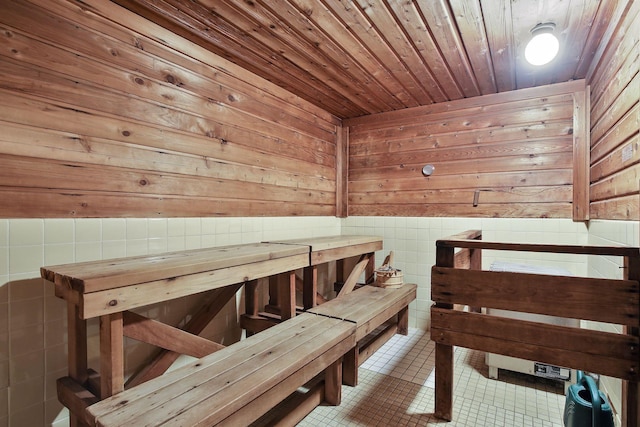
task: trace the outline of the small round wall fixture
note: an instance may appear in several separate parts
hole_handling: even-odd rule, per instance
[[[435,168],[433,165],[429,164],[427,165],[425,165],[422,169],[422,174],[425,176],[429,176],[434,172]]]
[[[555,27],[555,23],[542,23],[537,25],[531,30],[532,36],[525,49],[525,59],[531,64],[537,66],[545,65],[553,60],[559,52],[559,42],[554,33]]]

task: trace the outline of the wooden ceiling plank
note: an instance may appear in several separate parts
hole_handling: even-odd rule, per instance
[[[259,75],[279,79],[281,71],[297,76],[301,84],[294,93],[302,93],[311,98],[315,104],[331,100],[344,110],[348,107],[354,115],[368,111],[363,100],[343,95],[351,92],[340,82],[335,73],[328,75],[322,75],[318,76],[312,73],[313,69],[322,71],[321,67],[304,54],[309,50],[295,49],[282,43],[273,34],[270,27],[276,25],[272,23],[274,16],[257,16],[267,22],[256,21],[256,14],[251,13],[251,9],[240,6],[231,1],[219,2],[198,1],[199,8],[195,18],[207,23],[212,16],[216,19],[208,28],[218,31],[224,30],[236,35],[240,50],[247,50],[267,59],[255,73]],[[163,1],[183,3],[187,0],[165,0]],[[279,29],[288,29],[288,25],[280,25]],[[335,111],[332,106],[331,112]]]
[[[398,61],[395,65],[406,73],[404,84],[417,100],[420,105],[428,104],[446,99],[438,93],[430,93],[429,87],[433,88],[433,80],[429,78],[429,74],[424,72],[424,64],[398,23],[396,18],[384,0],[376,2],[371,2],[367,0],[357,0],[361,11],[368,19],[370,23],[370,32],[375,31],[380,39],[384,41],[396,54]]]
[[[379,32],[379,29],[374,26],[369,20],[367,15],[362,11],[360,7],[350,2],[342,2],[338,0],[325,0],[325,5],[341,20],[369,51],[396,79],[414,97],[414,104],[406,106],[408,107],[420,105],[416,99],[417,94],[412,91],[415,86],[423,96],[428,96],[415,80],[400,58],[398,53],[393,50]],[[427,104],[434,101],[428,100]]]
[[[351,75],[330,56],[325,54],[315,43],[309,41],[306,35],[310,33],[312,29],[308,21],[302,18],[302,14],[295,7],[283,0],[276,0],[270,1],[268,6],[256,0],[249,5],[243,1],[218,2],[202,0],[217,12],[225,16],[262,45],[304,70],[313,83],[322,82],[337,93],[342,93],[345,97],[365,111],[370,112],[384,110],[380,105],[382,100],[362,86],[360,76]],[[324,37],[317,42],[322,45],[329,43]],[[318,38],[322,37],[322,32],[316,32],[312,37]],[[342,54],[338,59],[344,61],[346,56]],[[232,18],[235,11],[237,18]],[[281,15],[275,14],[277,10]],[[358,67],[353,67],[356,72]],[[227,3],[233,3],[226,7]]]
[[[402,2],[394,0],[253,0],[117,0],[100,3],[89,0],[85,2],[51,1],[52,10],[74,10],[77,20],[99,19],[96,25],[105,25],[107,18],[120,23],[118,38],[126,32],[128,39],[155,49],[164,44],[175,50],[171,59],[189,55],[189,46],[193,49],[193,63],[187,69],[193,74],[198,72],[198,61],[215,67],[232,78],[237,71],[248,84],[283,98],[298,97],[299,112],[291,111],[292,118],[314,105],[320,118],[325,113],[335,116],[335,121],[412,107],[443,104],[457,99],[576,79],[602,76],[595,68],[607,66],[614,53],[620,26],[629,21],[628,15],[637,13],[639,3],[632,0],[524,0],[503,2],[492,0],[415,0]],[[533,25],[550,20],[557,24],[564,52],[547,68],[533,68],[524,63],[522,52]],[[115,13],[122,5],[145,19]],[[23,0],[6,7],[31,3],[40,4],[45,0]],[[206,56],[205,50],[216,55]],[[305,108],[303,100],[311,103]]]
[[[511,7],[511,1],[504,2],[492,0],[480,0],[493,65],[495,71],[498,89],[499,92],[516,90],[515,55],[516,53],[515,42],[513,38],[513,25]]]
[[[402,3],[392,1],[387,3],[397,17],[398,25],[402,25],[404,30],[409,37],[416,51],[422,59],[426,77],[434,81],[427,86],[431,88],[431,93],[439,94],[442,99],[450,100],[463,98],[464,95],[457,83],[453,73],[444,60],[440,51],[428,28],[427,24],[413,2]],[[436,97],[436,101],[440,102]]]
[[[448,0],[457,24],[458,29],[469,58],[476,79],[481,93],[483,95],[497,92],[496,78],[489,53],[489,44],[486,33],[479,0]]]
[[[385,99],[392,109],[400,109],[415,104],[415,100],[411,94],[383,65],[379,59],[375,57],[349,29],[345,27],[340,19],[327,8],[323,3],[316,0],[292,0],[300,10],[304,11],[310,21],[331,40],[335,47],[330,48],[338,50],[334,55],[338,57],[343,56],[354,64],[348,67],[361,67],[362,72],[370,76],[370,81],[365,80],[364,84],[370,87],[372,91],[385,91],[393,98]],[[322,44],[320,48],[326,48]],[[345,52],[340,52],[341,48]]]
[[[442,61],[451,69],[454,76],[465,97],[480,96],[480,91],[472,68],[467,55],[467,49],[463,45],[457,27],[455,19],[452,15],[448,3],[442,0],[434,1],[418,0],[417,3],[421,13],[425,18],[431,33],[438,46],[441,53]]]
[[[351,114],[361,115],[365,110],[358,108],[346,98],[340,97],[323,82],[311,85],[307,82],[308,76],[297,67],[279,55],[273,55],[264,47],[247,44],[246,35],[214,13],[207,15],[207,21],[203,22],[185,14],[183,10],[178,11],[169,5],[167,0],[158,2],[150,0],[114,0],[120,5],[222,57],[278,85],[339,116],[347,111]],[[263,70],[272,70],[266,74]]]

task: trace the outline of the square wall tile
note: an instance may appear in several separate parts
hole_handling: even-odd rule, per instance
[[[20,328],[44,323],[44,296],[40,296],[35,298],[16,300],[11,302],[9,312],[9,325],[11,325],[12,330],[16,327],[20,327]]]
[[[102,259],[102,241],[88,241],[86,242],[77,242],[75,248],[75,262],[93,261]]]
[[[30,246],[12,246],[9,255],[9,274],[14,275],[24,273],[31,273],[39,276],[39,268],[44,265],[43,252],[43,245],[32,245]]]
[[[102,242],[102,259],[109,259],[125,257],[127,256],[127,240],[109,240]]]
[[[168,236],[173,237],[179,236],[182,237],[185,235],[186,227],[186,223],[185,218],[169,218],[168,221],[167,228],[168,232]]]
[[[5,246],[0,246],[0,277],[7,276],[9,275],[9,248]]]
[[[72,243],[67,243],[65,244],[46,244],[44,247],[44,265],[50,266],[53,265],[57,265],[71,263],[75,262],[75,245]]]
[[[44,348],[44,328],[43,324],[35,324],[30,326],[22,327],[19,325],[12,325],[9,338],[10,340],[10,359],[15,360],[22,355],[36,351],[42,351]]]
[[[74,234],[75,230],[74,228],[75,224],[73,219],[44,219],[44,244],[69,244],[74,242],[75,240]]]
[[[0,219],[0,247],[9,245],[9,220],[5,219]]]
[[[102,240],[125,240],[127,236],[127,223],[126,219],[122,218],[109,218],[105,219],[102,219]]]
[[[40,298],[44,297],[45,282],[44,279],[32,277],[28,279],[8,281],[9,293],[9,303],[17,301]]]
[[[75,220],[75,242],[96,242],[102,240],[102,220],[97,218],[80,218]]]
[[[126,218],[126,239],[131,240],[146,239],[148,236],[148,223],[147,219],[141,218]]]
[[[168,235],[168,222],[166,218],[153,218],[148,220],[148,237],[151,239],[157,239],[161,238],[165,240]]]
[[[11,219],[9,222],[9,244],[13,247],[27,245],[42,245],[44,241],[44,221],[41,219]]]

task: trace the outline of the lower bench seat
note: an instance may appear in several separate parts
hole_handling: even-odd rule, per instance
[[[408,331],[408,304],[416,299],[417,284],[405,284],[400,287],[394,289],[371,286],[363,286],[348,294],[327,302],[307,311],[319,315],[341,319],[352,322],[356,325],[356,341],[359,345],[355,346],[345,357],[343,368],[343,378],[345,384],[353,386],[357,385],[358,367],[372,354],[396,333],[407,335]],[[387,326],[374,336],[370,335],[383,325]]]
[[[94,404],[87,408],[89,422],[96,426],[120,426],[124,425],[147,426],[167,425],[172,426],[248,425],[317,375],[325,370],[325,399],[331,404],[340,404],[341,357],[356,345],[355,324],[341,320],[309,313],[305,313],[265,331],[166,374]]]

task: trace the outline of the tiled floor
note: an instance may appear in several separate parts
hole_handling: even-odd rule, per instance
[[[361,366],[359,373],[359,383],[357,387],[343,386],[342,404],[338,407],[319,406],[298,425],[305,426],[387,426],[437,425],[479,427],[484,426],[525,427],[562,426],[562,415],[565,399],[562,383],[500,370],[500,380],[488,379],[488,369],[484,362],[484,353],[462,348],[455,349],[454,388],[454,421],[447,423],[434,417],[434,378],[435,345],[429,338],[428,333],[412,328],[408,336],[396,335]]]

